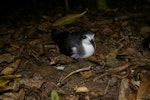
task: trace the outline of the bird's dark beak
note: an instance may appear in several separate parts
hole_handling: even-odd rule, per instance
[[[94,40],[93,39],[91,40],[90,41],[94,48],[96,48],[96,46]]]

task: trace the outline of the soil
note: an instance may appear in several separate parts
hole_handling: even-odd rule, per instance
[[[31,11],[29,13],[18,16],[23,10],[17,10],[13,13],[4,18],[0,26],[0,95],[0,99],[5,100],[53,100],[52,97],[56,99],[58,97],[62,100],[140,100],[136,98],[145,98],[143,100],[149,100],[150,98],[150,36],[150,17],[149,13],[143,12],[140,9],[137,13],[131,12],[123,13],[117,10],[103,11],[96,10],[92,9],[88,9],[87,13],[73,22],[67,25],[53,26],[52,25],[57,19],[61,18],[65,15],[62,8],[60,8],[55,11],[57,12],[52,11],[47,13],[43,13],[35,14],[37,12]],[[71,32],[87,30],[91,30],[96,33],[95,40],[96,44],[96,48],[95,53],[91,56],[80,61],[76,61],[76,60],[61,53],[55,42],[51,39],[51,30],[55,28]],[[71,11],[68,13],[81,13],[82,11]],[[56,91],[55,96],[53,93]],[[144,79],[147,82],[143,82]],[[20,75],[19,77],[15,75]],[[1,84],[4,82],[6,84]],[[145,91],[147,92],[140,92]]]

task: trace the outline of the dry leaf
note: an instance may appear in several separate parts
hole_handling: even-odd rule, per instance
[[[106,66],[113,67],[119,66],[121,63],[115,56],[107,56],[106,62]]]
[[[24,100],[25,95],[25,91],[22,89],[21,89],[18,94],[18,100]]]
[[[150,32],[150,27],[148,26],[142,26],[140,30],[140,31],[145,33]]]
[[[12,90],[13,88],[9,86],[0,86],[0,92],[9,91],[7,90]]]
[[[90,78],[88,77],[92,76],[92,71],[90,70],[91,71],[80,72],[81,75],[85,78]]]
[[[89,92],[89,89],[87,87],[83,86],[82,86],[80,87],[75,88],[75,91],[79,93],[80,92],[86,92],[84,93]]]
[[[31,78],[25,78],[21,80],[20,83],[21,84],[25,85],[27,88],[35,88],[39,89],[45,81],[44,80],[40,80]]]
[[[117,56],[119,51],[123,46],[123,44],[120,44],[120,46],[114,50],[110,52],[107,56],[112,56],[116,57]]]
[[[88,9],[87,8],[84,12],[77,14],[69,14],[59,19],[55,22],[51,25],[53,26],[56,26],[69,24],[76,20],[77,18],[81,17],[86,13]]]
[[[119,95],[119,99],[117,100],[136,100],[135,97],[136,99],[135,95],[131,90],[129,86],[129,79],[125,78],[126,79],[122,79],[120,87]]]
[[[16,78],[18,78],[22,76],[20,75],[4,75],[6,76],[1,76],[0,79],[0,86],[6,86],[6,84],[10,82],[12,80]]]
[[[118,66],[121,62],[115,57],[117,56],[119,51],[123,46],[123,44],[119,44],[121,45],[116,49],[110,52],[106,57],[107,59],[106,58],[107,62],[106,60],[106,65],[112,67],[114,67]]]
[[[125,49],[124,50],[123,54],[122,52],[121,55],[125,55],[137,57],[138,56],[138,52],[136,48],[127,47],[129,48]]]
[[[16,92],[8,92],[2,94],[4,95],[0,95],[0,100],[24,100],[25,91],[22,89],[18,92],[20,93]],[[21,98],[19,97],[22,96]]]
[[[14,62],[10,64],[4,69],[0,72],[2,73],[0,74],[9,75],[15,72],[17,69],[19,65],[21,60],[19,59]]]
[[[44,22],[42,22],[38,27],[38,29],[44,32],[47,32],[49,28],[49,24]]]
[[[65,68],[65,66],[57,66],[56,69],[59,70],[64,70]]]
[[[9,75],[15,72],[16,69],[9,67],[7,67],[1,71],[1,74],[8,75]]]
[[[21,47],[17,44],[15,43],[10,42],[12,43],[9,43],[9,45],[13,48],[17,48],[17,49]]]
[[[0,55],[0,63],[5,61],[9,63],[13,61],[14,60],[14,56],[10,54],[2,54],[4,55]]]
[[[31,41],[28,43],[32,46],[34,46],[42,42],[42,40],[40,39],[35,39]]]
[[[149,96],[148,98],[148,94],[150,97],[150,76],[146,73],[142,72],[140,76],[141,76],[141,81],[139,89],[138,88],[137,99],[135,100],[149,100],[150,98]]]

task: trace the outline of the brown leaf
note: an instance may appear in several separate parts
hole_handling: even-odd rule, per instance
[[[22,89],[21,89],[18,94],[18,100],[24,100],[25,95],[25,91]]]
[[[116,67],[116,66],[120,65],[121,62],[114,56],[107,56],[106,62],[106,66],[112,67]]]
[[[83,16],[87,11],[88,10],[87,8],[84,12],[77,14],[69,14],[59,19],[52,24],[52,26],[57,26],[69,24],[73,22],[78,18]]]
[[[117,100],[137,100],[134,98],[136,98],[135,94],[132,92],[129,86],[129,79],[125,78],[126,79],[122,79],[121,82],[119,94],[119,99]]]
[[[15,72],[15,69],[10,67],[7,67],[1,71],[1,74],[8,75],[9,75]]]
[[[34,40],[29,42],[29,43],[31,46],[35,46],[43,41],[40,39],[34,39]]]
[[[75,88],[75,91],[79,93],[84,92],[85,93],[89,92],[89,89],[87,87],[83,86]]]
[[[9,86],[0,86],[0,92],[3,92],[8,90],[12,90],[13,88]]]
[[[90,78],[88,77],[92,76],[92,71],[90,70],[91,71],[80,72],[81,75],[85,78]]]
[[[8,92],[2,94],[4,95],[0,95],[0,100],[24,100],[25,91],[22,89],[18,92],[20,93],[16,92]]]
[[[111,74],[119,72],[124,70],[131,66],[144,66],[145,64],[146,63],[138,62],[130,62],[123,64],[117,67],[108,69],[106,72],[111,73]]]
[[[49,23],[42,22],[38,27],[38,29],[44,32],[47,32],[49,28]]]
[[[150,26],[142,26],[140,29],[140,33],[142,37],[146,38],[150,37],[150,33],[149,35],[150,31]]]
[[[124,50],[124,52],[120,55],[124,55],[137,57],[138,53],[137,49],[135,48],[128,47],[128,48]]]
[[[21,60],[19,59],[14,62],[10,64],[4,69],[0,72],[2,73],[0,74],[9,75],[15,72],[17,69],[19,65]]]
[[[5,61],[9,63],[13,61],[14,60],[14,56],[10,54],[6,53],[7,54],[0,55],[0,63]]]
[[[148,98],[150,98],[150,75],[147,74],[149,73],[146,73],[142,72],[140,76],[141,76],[141,83],[139,89],[138,88],[137,99],[135,100],[148,100]],[[149,94],[149,97],[148,96]]]
[[[20,83],[21,84],[25,85],[27,88],[35,88],[39,89],[45,81],[44,80],[40,80],[31,78],[25,78],[21,80]]]

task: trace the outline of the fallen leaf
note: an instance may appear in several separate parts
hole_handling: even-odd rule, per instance
[[[136,57],[138,56],[138,52],[136,48],[127,47],[129,48],[123,50],[125,51],[120,55],[124,55]]]
[[[75,90],[77,93],[82,92],[86,93],[90,91],[89,90],[87,87],[83,86],[75,88]]]
[[[9,86],[0,86],[0,92],[3,92],[8,90],[12,90],[13,88]]]
[[[51,25],[53,26],[57,26],[69,24],[76,20],[77,18],[81,17],[86,13],[88,9],[87,8],[84,12],[77,14],[69,14],[59,19],[55,22]]]
[[[109,53],[106,57],[108,56],[112,56],[116,57],[119,51],[123,46],[123,44],[120,44],[120,46],[114,50]]]
[[[21,60],[19,59],[14,62],[10,64],[4,69],[0,72],[2,73],[0,74],[9,75],[15,72],[17,69],[19,65]]]
[[[0,76],[0,86],[6,86],[10,81],[16,79],[14,78],[18,78],[22,76],[20,74],[18,75],[8,75]]]
[[[51,99],[49,100],[59,100],[59,98],[58,93],[54,90],[52,90],[51,95]]]
[[[23,84],[24,85],[28,88],[35,88],[39,89],[45,81],[44,80],[40,80],[31,78],[25,78],[21,80],[20,79],[20,84]]]
[[[10,82],[10,80],[2,80],[0,77],[0,86],[4,86]]]
[[[14,43],[13,44],[12,42],[8,44],[13,48],[19,49],[20,47],[18,44]]]
[[[147,74],[149,73],[146,73],[142,72],[140,76],[141,76],[141,81],[137,94],[137,99],[135,100],[146,100],[150,99],[150,75]],[[149,94],[149,98],[148,96]]]
[[[22,89],[21,89],[18,94],[18,100],[24,100],[25,95],[25,91]]]
[[[6,53],[7,54],[0,55],[0,63],[5,61],[9,63],[13,61],[14,60],[14,56],[10,54]]]
[[[10,67],[7,67],[1,71],[1,74],[8,75],[9,75],[15,72],[15,69]]]
[[[115,56],[107,56],[106,62],[106,66],[113,67],[115,67],[121,64],[121,60],[120,62]]]
[[[0,95],[0,100],[24,100],[24,96],[25,92],[22,88],[19,92],[20,93],[16,92],[8,92],[2,94],[4,95]],[[21,98],[19,97],[22,96]]]
[[[49,28],[49,24],[45,22],[42,22],[38,27],[39,30],[45,32],[47,32]]]
[[[43,41],[40,39],[35,39],[31,41],[28,43],[32,46],[35,46]]]
[[[150,32],[150,27],[148,26],[142,26],[140,30],[140,31],[145,33]]]
[[[131,90],[129,86],[129,79],[125,78],[121,80],[121,82],[119,94],[119,99],[117,100],[136,100],[136,96],[135,95]]]
[[[111,67],[115,67],[119,65],[120,65],[121,62],[115,57],[117,56],[119,51],[123,46],[123,44],[119,44],[121,45],[116,49],[110,52],[106,57],[106,65]]]
[[[64,70],[65,66],[57,66],[56,69],[59,70]]]
[[[92,71],[90,70],[91,71],[80,72],[81,75],[85,78],[90,78],[88,77],[92,76]]]
[[[36,32],[37,31],[36,27],[32,26],[29,26],[26,30],[26,35],[25,33],[26,36],[26,38],[29,37],[35,36],[34,35]],[[35,23],[34,22],[34,24],[35,24]]]

